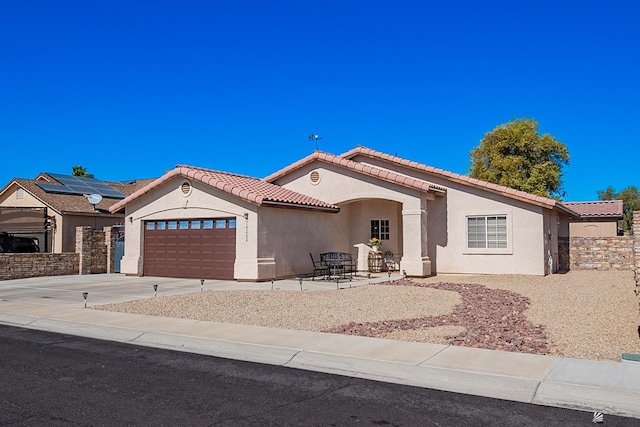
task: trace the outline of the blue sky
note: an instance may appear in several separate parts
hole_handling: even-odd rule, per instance
[[[541,129],[567,145],[572,160],[563,173],[567,201],[597,200],[597,191],[612,185],[617,191],[640,182],[636,169],[640,155],[640,9],[633,1],[384,1],[314,0],[270,1],[32,1],[0,0],[0,142],[3,161],[0,170],[0,186],[14,177],[33,178],[41,171],[71,174],[72,165],[81,165],[101,180],[122,180],[156,177],[180,163],[263,177],[313,152],[316,144],[306,137],[317,130],[319,150],[339,154],[360,145],[459,173],[468,173],[469,153],[488,131],[515,118],[535,118]]]

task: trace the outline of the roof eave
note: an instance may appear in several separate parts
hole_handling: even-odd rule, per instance
[[[341,210],[339,207],[331,206],[319,206],[293,203],[289,202],[284,202],[269,200],[263,200],[261,204],[263,206],[272,207],[287,208],[302,209],[306,209],[318,211],[322,211],[330,213],[337,213]]]
[[[410,162],[395,156],[373,150],[363,146],[358,146],[339,156],[349,160],[358,155],[362,155],[371,158],[385,161],[425,172],[442,176],[446,179],[453,182],[490,192],[505,197],[517,200],[549,209],[557,208],[568,215],[578,217],[580,215],[553,199],[532,195],[525,197],[518,193],[526,193],[506,187],[506,191],[502,190],[503,186],[497,186],[500,188],[494,188],[471,181],[466,176],[421,164],[417,162]],[[477,180],[479,182],[490,184],[488,182]],[[418,165],[425,167],[417,167]]]
[[[623,215],[611,214],[592,215],[588,214],[584,214],[579,216],[579,219],[610,219],[621,220],[625,217]]]
[[[92,212],[72,211],[61,211],[60,213],[63,215],[89,216],[92,217],[106,217],[110,218],[117,217],[124,217],[124,213],[102,212]]]
[[[554,207],[573,218],[580,218],[580,215],[576,212],[567,207],[561,203],[556,203]]]

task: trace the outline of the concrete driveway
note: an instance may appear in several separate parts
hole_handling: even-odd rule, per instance
[[[153,297],[155,293],[153,285],[157,285],[157,296],[201,292],[201,281],[197,279],[179,279],[173,278],[128,276],[121,274],[96,274],[91,275],[56,276],[31,278],[6,281],[0,281],[0,300],[42,305],[80,308],[84,306],[83,292],[88,292],[88,305],[96,305],[128,301]],[[276,289],[299,290],[301,285],[297,279],[276,280],[273,284],[269,282],[241,282],[206,279],[203,286],[203,290],[233,290],[246,289],[261,290]],[[312,280],[308,278],[303,279],[302,286],[304,290],[327,290],[380,282],[389,280],[388,273],[372,274],[370,279],[362,274],[355,276],[351,279],[339,279],[338,283],[334,280]],[[391,280],[400,279],[401,273],[392,273]]]

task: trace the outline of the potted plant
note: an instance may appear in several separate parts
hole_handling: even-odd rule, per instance
[[[374,252],[378,252],[380,247],[382,246],[382,243],[378,238],[374,237],[370,239],[368,245],[371,249]]]

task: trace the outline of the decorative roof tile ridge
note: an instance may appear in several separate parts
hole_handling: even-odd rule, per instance
[[[320,158],[320,154],[328,154],[315,149],[314,152],[295,162],[267,176],[262,179],[263,181],[271,183],[277,179],[296,169],[303,166],[313,160]]]
[[[212,173],[221,174],[229,176],[234,176],[242,178],[247,178],[251,179],[260,180],[260,178],[254,177],[247,175],[231,172],[223,171],[219,170],[193,166],[181,164],[178,164],[172,171],[175,171],[176,169],[185,170],[196,170],[206,174]],[[186,172],[181,172],[186,175]]]
[[[444,176],[459,181],[505,194],[527,200],[534,200],[530,193],[497,184],[494,185],[487,181],[479,180],[471,182],[469,177],[458,173],[430,166],[396,156],[391,155],[362,146],[358,146],[340,156],[348,159],[360,154],[371,157],[390,161],[394,163],[406,166]],[[557,200],[541,196],[538,202],[550,207],[558,206]]]
[[[547,198],[543,196],[537,195],[533,195],[533,200],[536,201],[544,203],[545,202]]]
[[[403,184],[422,189],[429,191],[434,189],[442,191],[446,191],[448,189],[446,187],[432,183],[428,181],[420,179],[391,170],[377,166],[370,165],[365,163],[355,162],[356,165],[366,165],[370,168],[382,171],[387,174],[386,179],[390,181]],[[382,174],[378,176],[382,177]]]
[[[564,204],[578,204],[582,205],[595,204],[601,205],[602,204],[623,204],[623,200],[617,199],[613,200],[603,200],[593,201],[573,202],[561,202]]]
[[[339,155],[339,157],[348,158],[352,157],[362,152],[362,151],[365,147],[361,145],[355,145],[357,146]]]
[[[299,207],[310,207],[333,211],[340,210],[337,206],[328,203],[296,192],[258,178],[238,174],[182,165],[177,165],[176,167],[162,176],[111,207],[110,211],[115,212],[134,199],[165,183],[174,176],[184,176],[191,177],[212,187],[233,195],[250,202],[260,205],[267,201],[277,205],[293,205]]]
[[[264,180],[271,183],[275,180],[309,163],[314,160],[318,160],[344,167],[378,178],[397,183],[423,189],[425,188],[425,184],[407,184],[406,175],[401,175],[394,171],[372,165],[357,162],[343,156],[337,156],[333,154],[319,151],[315,151],[314,153],[264,178]],[[442,191],[446,191],[445,187],[435,185],[423,180],[421,181],[427,183],[427,191],[433,189]],[[355,152],[364,149],[364,147],[358,147],[351,151]]]

